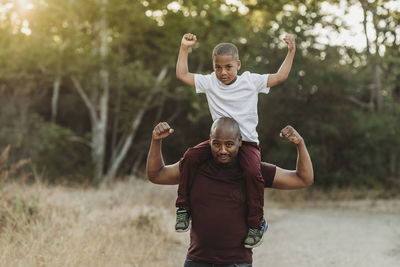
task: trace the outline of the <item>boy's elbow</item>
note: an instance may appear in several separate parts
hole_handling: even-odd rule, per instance
[[[278,78],[278,82],[281,83],[285,82],[287,80],[288,76],[288,74],[281,74]]]
[[[184,74],[181,73],[177,71],[176,73],[176,77],[181,81],[184,82],[185,78],[184,80]]]

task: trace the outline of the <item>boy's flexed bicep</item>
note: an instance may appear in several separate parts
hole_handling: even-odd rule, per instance
[[[178,79],[179,79],[186,84],[191,86],[194,87],[195,85],[194,74],[189,72],[188,65],[188,52],[190,47],[194,45],[197,41],[197,39],[195,35],[188,33],[182,37],[180,49],[177,62],[176,69],[176,75]]]

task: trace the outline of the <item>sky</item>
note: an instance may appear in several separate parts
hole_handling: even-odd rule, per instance
[[[366,46],[366,39],[365,39],[363,23],[364,17],[362,8],[359,2],[349,7],[346,6],[346,1],[341,0],[339,5],[333,5],[326,2],[322,3],[322,11],[328,15],[332,14],[342,17],[349,27],[349,30],[342,28],[339,34],[330,32],[332,31],[320,29],[321,37],[317,40],[322,43],[327,43],[335,45],[343,45],[355,47],[357,51],[363,50]],[[373,38],[375,37],[375,33],[373,29],[372,20],[372,16],[367,16],[367,33],[369,37]],[[387,8],[400,12],[400,1],[389,1],[386,5]]]
[[[326,14],[326,18],[328,21],[332,18],[331,13],[344,19],[349,28],[348,29],[342,28],[339,33],[334,33],[330,30],[319,25],[316,24],[315,33],[319,35],[318,41],[323,44],[327,44],[351,46],[355,48],[359,51],[361,51],[366,47],[366,43],[363,26],[363,12],[360,4],[356,3],[350,7],[346,7],[346,1],[341,0],[339,5],[333,5],[326,2],[322,3],[322,11]],[[248,9],[240,0],[226,0],[226,3],[232,5],[236,5],[240,13],[247,13]],[[28,0],[15,0],[10,2],[17,4],[23,9],[29,10],[34,8],[34,5]],[[386,4],[390,9],[400,11],[400,1],[390,1]],[[368,34],[372,39],[375,35],[371,22],[371,18],[367,17],[368,19],[367,30]],[[21,31],[28,35],[31,33],[28,21],[23,21]],[[178,10],[180,7],[178,1],[171,1],[168,9],[173,10]],[[11,4],[6,4],[5,6],[0,5],[0,13],[5,9],[9,8]],[[144,0],[143,2],[148,2]]]

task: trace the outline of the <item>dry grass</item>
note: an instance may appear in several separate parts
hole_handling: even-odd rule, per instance
[[[19,170],[29,161],[23,161],[11,166],[7,162],[9,147],[0,154],[0,266],[137,266],[156,267],[182,266],[188,245],[188,235],[178,235],[173,230],[176,193],[176,186],[157,186],[146,181],[137,179],[132,182],[119,182],[103,188],[90,188],[59,186],[49,186],[39,180],[30,186],[25,183],[24,174]],[[280,208],[299,208],[303,207],[361,209],[368,211],[400,213],[400,200],[379,200],[377,192],[355,192],[351,190],[333,190],[326,192],[312,189],[288,191],[267,190],[266,195],[266,203],[265,207],[268,219],[274,215],[267,211],[279,212]],[[16,182],[6,182],[11,175]]]
[[[6,184],[0,190],[0,266],[176,266],[177,259],[174,254],[169,252],[184,246],[173,231],[173,215],[174,211],[175,187],[164,187],[153,185],[141,180],[137,180],[132,183],[118,183],[108,188],[94,189],[83,189],[58,186],[49,186],[39,183],[29,186],[19,183]],[[178,262],[182,263],[185,255],[182,254]]]

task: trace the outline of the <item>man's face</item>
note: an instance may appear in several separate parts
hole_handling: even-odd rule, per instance
[[[241,137],[231,129],[217,129],[210,135],[210,142],[211,150],[214,160],[219,163],[224,164],[228,164],[236,162],[239,149],[242,144]]]
[[[237,73],[240,68],[241,65],[240,60],[236,60],[230,55],[218,55],[214,57],[213,64],[214,70],[218,79],[219,80],[226,85],[232,84],[236,80],[237,76]]]

